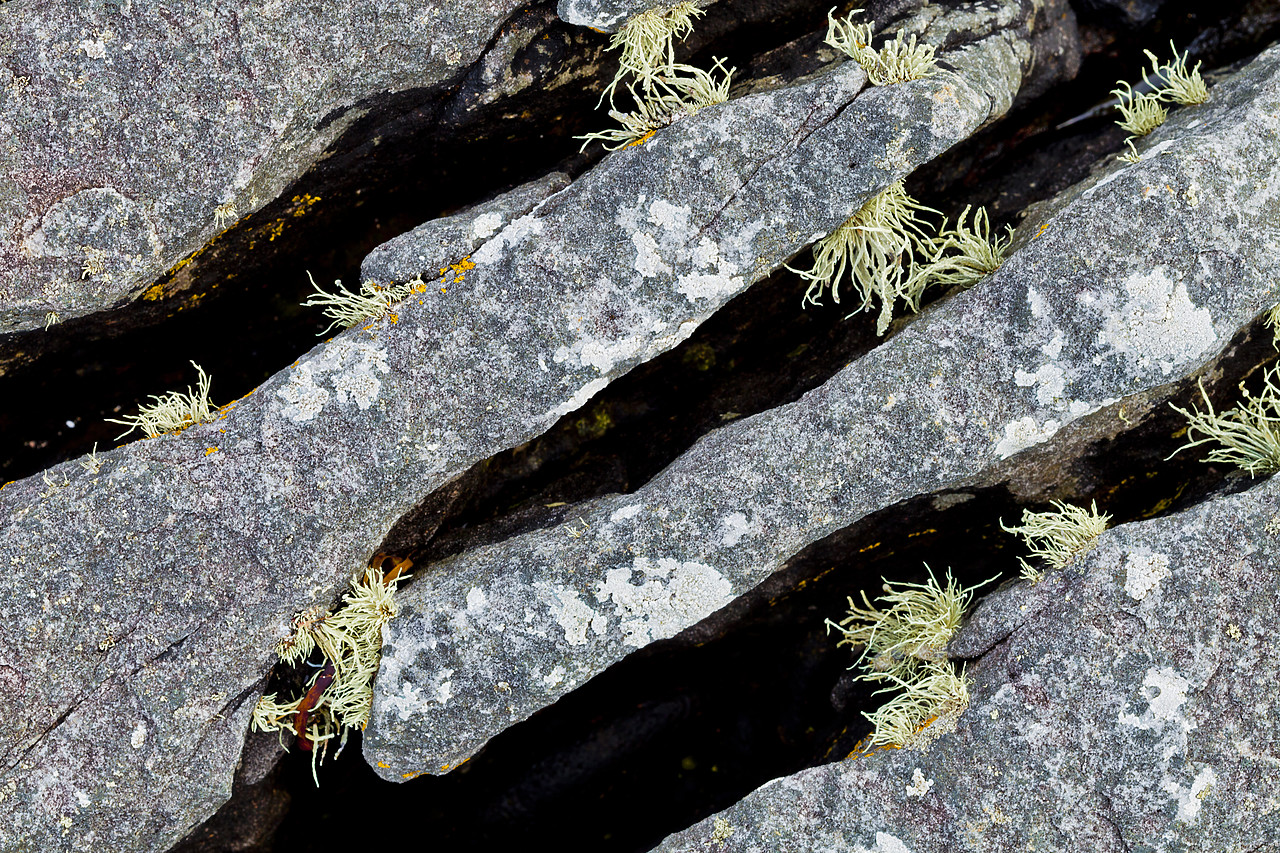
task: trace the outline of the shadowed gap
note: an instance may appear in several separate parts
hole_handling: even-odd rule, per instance
[[[366,837],[368,826],[353,814],[411,814],[414,834],[463,851],[489,851],[529,842],[608,851],[639,851],[740,799],[766,781],[846,757],[871,729],[862,716],[885,701],[846,669],[856,656],[825,631],[824,619],[843,617],[847,596],[877,595],[882,579],[915,582],[925,579],[925,564],[970,586],[1000,573],[999,583],[1016,578],[1023,544],[998,526],[1017,522],[1024,507],[1003,485],[925,495],[879,511],[803,549],[758,587],[678,636],[637,651],[547,709],[497,736],[475,758],[443,777],[421,777],[402,784],[384,782],[362,763],[354,742],[339,760],[321,769],[321,789],[313,788],[307,755],[296,751],[286,758],[280,778],[255,793],[264,815],[279,814],[279,787],[288,791],[293,803],[274,840],[250,849],[288,851],[317,838],[336,848]],[[1097,442],[1059,468],[1066,475],[1053,497],[1084,506],[1093,500],[1119,524],[1183,510],[1209,497],[1246,488],[1255,481],[1186,453],[1164,460],[1182,441],[1183,417],[1162,405],[1115,439]],[[1257,388],[1263,367],[1275,361],[1269,331],[1257,323],[1238,334],[1208,374],[1219,377],[1210,390],[1216,408],[1230,407],[1238,397],[1237,382]],[[1194,378],[1177,383],[1175,398],[1181,406],[1198,397]],[[255,813],[243,797],[233,803],[238,821]],[[186,850],[226,849],[206,843]]]

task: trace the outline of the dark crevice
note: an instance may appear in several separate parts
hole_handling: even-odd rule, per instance
[[[633,370],[537,439],[483,461],[427,499],[396,526],[386,548],[425,564],[473,546],[574,519],[572,504],[608,493],[635,491],[709,431],[735,417],[748,415],[792,401],[880,343],[867,313],[845,321],[838,307],[798,309],[805,283],[784,269],[732,300],[678,348]],[[953,221],[967,204],[987,204],[996,223],[1014,222],[1025,205],[1048,198],[1088,175],[1103,156],[1121,148],[1124,135],[1107,113],[1058,130],[1056,125],[1097,105],[1121,75],[1133,77],[1141,66],[1141,46],[1160,39],[1204,43],[1206,63],[1236,63],[1258,49],[1184,4],[1170,4],[1165,17],[1133,36],[1108,35],[1106,51],[1088,58],[1080,75],[917,170],[907,181],[908,190],[925,204],[943,211]],[[1240,3],[1217,12],[1214,21],[1239,12]],[[934,290],[925,303],[947,296]],[[803,264],[809,257],[802,251],[795,263]],[[1271,25],[1280,29],[1280,9]],[[1253,34],[1271,32],[1258,25]]]
[[[914,194],[928,192],[935,206],[954,219],[966,205],[986,205],[994,224],[1018,224],[1020,213],[1033,203],[1049,199],[1087,177],[1107,156],[1123,151],[1127,133],[1114,124],[1119,115],[1113,108],[1097,109],[1108,101],[1117,80],[1140,81],[1142,69],[1151,67],[1142,52],[1145,47],[1168,61],[1170,39],[1181,50],[1190,52],[1190,66],[1203,61],[1202,73],[1226,69],[1253,58],[1262,47],[1280,37],[1280,5],[1270,2],[1231,0],[1216,4],[1185,1],[1166,3],[1159,17],[1137,32],[1114,29],[1108,18],[1081,14],[1079,23],[1086,56],[1074,81],[1055,87],[1049,95],[1017,106],[1009,115],[916,170],[908,180],[908,190]]]
[[[288,757],[285,780],[295,803],[269,850],[287,850],[321,836],[337,847],[356,838],[348,815],[380,808],[413,813],[416,833],[452,849],[485,851],[532,843],[614,851],[645,851],[661,839],[731,804],[770,779],[846,757],[870,730],[862,714],[883,702],[847,670],[853,654],[827,635],[823,620],[842,616],[846,597],[866,588],[874,596],[884,579],[915,582],[925,579],[925,564],[970,586],[1000,574],[999,584],[1017,577],[1021,543],[999,526],[1017,521],[1024,507],[1005,485],[921,496],[882,510],[805,548],[752,592],[671,640],[655,643],[620,662],[559,702],[499,735],[469,762],[444,777],[421,777],[401,785],[380,781],[350,749],[313,789],[304,757]],[[1084,505],[1094,500],[1120,524],[1182,510],[1199,501],[1247,488],[1256,481],[1188,454],[1163,459],[1182,442],[1183,418],[1162,405],[1121,436],[1097,443],[1069,464],[1056,498]],[[1256,386],[1262,366],[1275,360],[1269,333],[1258,324],[1240,333],[1209,372],[1215,405],[1231,406],[1241,380]],[[1198,393],[1194,379],[1176,388],[1179,403]]]
[[[350,109],[366,110],[313,168],[262,210],[237,222],[155,284],[163,298],[137,301],[125,308],[67,321],[48,330],[0,337],[0,365],[24,349],[27,354],[0,379],[0,396],[23,402],[0,412],[0,481],[18,479],[80,454],[114,446],[122,429],[103,420],[131,413],[149,396],[194,384],[193,359],[213,376],[212,398],[219,404],[241,397],[317,343],[316,333],[327,325],[316,310],[299,307],[310,291],[307,270],[320,282],[358,282],[360,263],[369,251],[392,237],[557,169],[576,177],[605,154],[597,145],[580,154],[574,136],[602,128],[611,121],[596,105],[603,84],[616,71],[616,60],[604,51],[608,36],[559,22],[548,0],[515,13],[492,43],[528,39],[511,61],[512,73],[535,81],[526,89],[487,105],[483,60],[442,86],[379,96]],[[724,0],[708,16],[685,51],[726,56],[740,64],[815,28],[826,14],[813,0]]]

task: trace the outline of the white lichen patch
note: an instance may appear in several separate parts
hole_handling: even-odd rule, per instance
[[[730,276],[720,273],[682,275],[677,280],[677,291],[692,301],[703,299],[718,299],[735,294],[744,288],[745,282],[743,276]]]
[[[281,410],[281,416],[298,423],[306,422],[316,417],[331,398],[342,405],[354,403],[361,410],[368,409],[378,397],[381,389],[380,375],[390,371],[386,358],[386,350],[371,342],[341,338],[330,342],[320,354],[299,365],[290,376],[288,382],[275,393],[287,404]],[[332,392],[321,385],[327,374]]]
[[[144,745],[147,732],[147,727],[143,721],[137,721],[130,737],[130,744],[133,749],[139,749]]]
[[[637,254],[634,263],[634,268],[643,278],[663,276],[670,276],[673,272],[672,267],[663,260],[656,238],[652,234],[641,232],[634,232],[631,238]]]
[[[721,519],[721,528],[724,532],[721,538],[721,544],[727,547],[735,547],[744,536],[757,534],[760,528],[758,522],[754,521],[749,522],[745,514],[741,512],[733,512]]]
[[[1036,386],[1036,400],[1042,406],[1050,406],[1059,402],[1065,391],[1065,373],[1062,368],[1052,364],[1045,364],[1034,372],[1027,372],[1019,369],[1015,371],[1015,384],[1021,387]]]
[[[870,848],[860,845],[854,848],[854,853],[913,853],[903,841],[890,833],[882,832],[877,832],[875,836],[875,845]]]
[[[1153,668],[1146,670],[1143,682],[1143,692],[1149,707],[1140,716],[1122,710],[1118,717],[1119,724],[1147,730],[1161,728],[1170,722],[1179,725],[1185,730],[1190,728],[1181,707],[1187,700],[1187,691],[1191,683],[1169,667]]]
[[[567,673],[566,669],[560,665],[555,665],[549,673],[541,678],[544,687],[549,689],[554,688],[565,682]]]
[[[560,625],[564,632],[566,642],[574,646],[587,644],[587,632],[590,627],[597,636],[603,634],[607,628],[607,616],[597,612],[580,598],[577,591],[546,581],[535,582],[534,587],[540,602],[547,606],[553,619]]]
[[[1122,282],[1128,297],[1124,305],[1117,305],[1112,298],[1100,299],[1098,305],[1103,312],[1103,327],[1097,337],[1097,342],[1132,360],[1142,369],[1159,368],[1162,374],[1168,375],[1178,366],[1191,362],[1209,350],[1217,340],[1208,308],[1197,308],[1191,301],[1185,283],[1171,280],[1161,266],[1148,273],[1131,275]]]
[[[603,603],[613,602],[627,646],[642,647],[653,641],[670,637],[732,601],[732,585],[720,572],[705,564],[662,557],[656,561],[637,556],[632,567],[610,570],[605,580],[597,584],[596,598]],[[636,584],[631,583],[632,575],[639,573],[642,582]]]
[[[737,293],[745,287],[745,279],[739,273],[738,265],[730,261],[721,250],[719,244],[704,236],[692,253],[692,264],[695,272],[683,274],[677,278],[677,291],[692,302],[702,299],[723,299]]]
[[[1056,433],[1062,425],[1059,421],[1051,419],[1041,424],[1032,417],[1028,416],[1005,425],[1004,437],[996,444],[995,452],[1000,459],[1005,459],[1029,447],[1046,441]]]
[[[924,797],[934,785],[934,780],[930,779],[926,780],[920,768],[915,768],[913,774],[911,784],[905,786],[905,793],[910,797]]]
[[[1169,557],[1163,554],[1156,553],[1145,547],[1138,547],[1129,555],[1125,567],[1126,572],[1125,591],[1134,600],[1142,600],[1163,580],[1171,576]]]
[[[1197,819],[1204,799],[1209,796],[1216,781],[1216,774],[1212,768],[1205,767],[1195,776],[1190,787],[1185,787],[1171,779],[1164,779],[1161,788],[1173,797],[1177,805],[1176,821],[1185,824],[1194,824]]]
[[[552,409],[537,420],[539,424],[554,422],[564,415],[581,408],[596,394],[609,385],[609,378],[602,376],[594,379],[587,383],[571,396],[568,400]]]
[[[467,612],[472,615],[481,613],[487,607],[487,597],[484,591],[478,587],[472,587],[468,592],[466,596]]]
[[[648,218],[651,223],[667,231],[675,232],[681,235],[687,234],[690,229],[690,220],[692,212],[690,206],[675,205],[660,199],[655,201],[650,205]]]
[[[503,217],[498,212],[489,212],[478,215],[472,223],[471,234],[473,240],[484,240],[494,235],[502,225]]]
[[[472,254],[471,261],[478,266],[488,265],[498,261],[506,255],[508,249],[515,249],[531,238],[541,235],[545,227],[545,222],[532,214],[528,214],[515,220]]]
[[[635,518],[643,509],[643,504],[630,504],[614,511],[610,517],[610,522],[615,524],[624,521],[629,521]]]

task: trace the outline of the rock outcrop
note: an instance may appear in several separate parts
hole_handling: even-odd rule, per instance
[[[1280,710],[1274,607],[1275,567],[1280,551],[1280,485],[1271,480],[1170,517],[1124,525],[1101,535],[1095,551],[1036,585],[1014,584],[987,598],[950,647],[967,658],[972,700],[955,729],[925,750],[880,750],[771,782],[723,812],[665,840],[657,849],[663,852],[825,850],[836,852],[1069,850],[1122,851],[1267,850],[1280,834],[1280,819],[1272,793],[1280,778],[1270,722]]]
[[[405,615],[392,626],[364,749],[385,778],[450,769],[507,726],[550,704],[634,649],[688,628],[753,587],[799,549],[882,508],[918,495],[1011,481],[1028,501],[1042,496],[1045,469],[1061,470],[1086,445],[1113,437],[1168,398],[1183,378],[1210,369],[1236,333],[1269,306],[1279,268],[1280,176],[1255,154],[1274,134],[1279,52],[1271,51],[1215,90],[1211,104],[1176,115],[1145,143],[1140,163],[1113,162],[1094,179],[1066,193],[1025,225],[1011,256],[990,280],[943,303],[799,401],[716,430],[639,491],[580,506],[574,525],[531,533],[450,559],[405,591]]]

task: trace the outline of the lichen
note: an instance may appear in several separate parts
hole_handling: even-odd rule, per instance
[[[1187,52],[1179,56],[1173,41],[1169,43],[1175,59],[1171,62],[1161,64],[1155,54],[1148,50],[1144,50],[1144,54],[1152,61],[1152,72],[1156,82],[1152,82],[1144,69],[1143,79],[1159,98],[1183,105],[1198,105],[1207,102],[1209,97],[1206,84],[1199,72],[1200,62],[1188,73],[1186,66]]]
[[[991,581],[968,588],[960,587],[947,572],[944,586],[929,569],[929,580],[924,584],[884,583],[884,595],[877,598],[875,607],[862,591],[863,607],[849,597],[849,615],[839,623],[826,619],[827,630],[834,628],[844,634],[838,644],[863,648],[852,668],[861,668],[856,680],[887,684],[879,693],[902,690],[875,712],[863,714],[875,728],[865,746],[926,747],[928,742],[951,727],[970,702],[964,670],[958,672],[947,657],[946,647],[954,635],[976,589]],[[922,731],[932,726],[930,734]]]
[[[363,323],[369,323],[387,317],[394,319],[393,307],[413,294],[425,292],[428,286],[419,278],[403,284],[383,286],[373,281],[365,281],[361,286],[359,293],[353,293],[344,286],[340,280],[335,281],[337,292],[331,293],[322,289],[314,280],[308,271],[308,277],[316,293],[301,305],[305,307],[323,307],[323,314],[333,321],[318,335],[325,335],[335,327],[350,328]]]
[[[628,91],[636,105],[632,112],[626,113],[611,109],[609,115],[623,126],[574,137],[584,140],[581,151],[593,141],[605,142],[605,149],[610,151],[644,143],[658,130],[668,126],[678,120],[695,114],[704,108],[727,101],[733,69],[725,69],[721,59],[715,59],[711,72],[681,64],[674,64],[646,78],[640,92],[632,85],[628,85]],[[717,71],[723,75],[718,80],[712,74]]]
[[[329,741],[338,737],[340,752],[352,727],[364,728],[369,718],[373,700],[372,683],[380,664],[383,626],[399,612],[393,594],[413,563],[379,554],[343,599],[342,607],[332,613],[310,608],[293,619],[293,632],[276,646],[282,663],[294,666],[305,662],[318,650],[325,661],[309,679],[307,692],[291,701],[281,701],[275,693],[264,695],[254,709],[251,726],[258,731],[290,732],[297,737],[301,746],[312,751],[313,778],[317,784],[316,765],[326,757]],[[388,559],[394,564],[385,574],[382,567]]]
[[[898,32],[895,39],[887,41],[878,51],[871,47],[873,23],[854,24],[851,18],[862,10],[855,10],[842,20],[834,17],[834,6],[828,13],[828,29],[825,42],[855,60],[865,70],[869,82],[875,86],[891,85],[924,78],[933,72],[935,65],[935,47],[918,42],[914,33],[908,38],[902,30]]]
[[[965,223],[972,206],[966,206],[953,229],[947,229],[945,220],[937,237],[932,240],[929,260],[919,269],[917,276],[925,282],[919,289],[935,284],[970,287],[996,272],[1004,261],[1007,250],[1012,240],[1013,228],[1006,225],[1007,232],[1005,236],[992,239],[988,214],[984,207],[979,207],[974,214],[971,228]]]
[[[1112,516],[1098,512],[1095,501],[1088,510],[1058,501],[1052,501],[1057,510],[1037,513],[1024,509],[1020,526],[1009,527],[1000,522],[1001,529],[1021,537],[1032,555],[1052,569],[1061,569],[1092,548],[1098,536],[1107,529]],[[1018,558],[1021,565],[1021,577],[1034,583],[1043,578],[1043,569],[1028,564],[1024,558]]]
[[[674,67],[674,41],[678,38],[682,40],[693,32],[693,20],[706,14],[695,2],[680,2],[667,6],[648,9],[629,18],[610,39],[609,50],[620,50],[619,69],[601,97],[600,104],[607,96],[611,101],[616,88],[625,77],[632,76],[641,81],[651,79],[660,71]]]
[[[840,304],[839,284],[847,268],[853,286],[861,301],[851,314],[867,309],[875,298],[881,303],[876,334],[883,335],[888,328],[896,302],[901,299],[912,312],[919,311],[919,301],[928,282],[920,273],[914,258],[916,253],[926,256],[933,251],[933,239],[918,216],[919,212],[938,212],[920,204],[906,193],[903,183],[899,181],[867,201],[853,216],[813,246],[813,267],[803,271],[788,267],[810,283],[801,304],[818,304],[829,287],[834,303]]]
[[[1280,364],[1264,371],[1262,391],[1256,395],[1251,394],[1242,383],[1239,387],[1243,398],[1237,406],[1220,414],[1216,413],[1201,380],[1199,388],[1207,410],[1189,411],[1170,404],[1172,408],[1188,419],[1187,432],[1188,442],[1177,449],[1168,459],[1184,450],[1208,443],[1219,444],[1211,450],[1205,461],[1231,464],[1255,477],[1280,472],[1280,388],[1277,384]]]
[[[1136,93],[1130,84],[1124,81],[1118,81],[1117,88],[1110,93],[1117,98],[1116,109],[1120,111],[1122,119],[1114,122],[1135,137],[1146,136],[1166,121],[1168,113],[1162,104],[1159,95],[1155,93]]]
[[[109,422],[125,425],[130,428],[117,436],[117,440],[140,428],[149,439],[165,433],[184,429],[195,424],[213,422],[216,412],[209,402],[210,378],[199,365],[191,361],[198,373],[198,385],[194,393],[189,385],[186,393],[172,392],[162,395],[150,395],[154,403],[140,405],[137,414],[121,419],[105,419]]]

